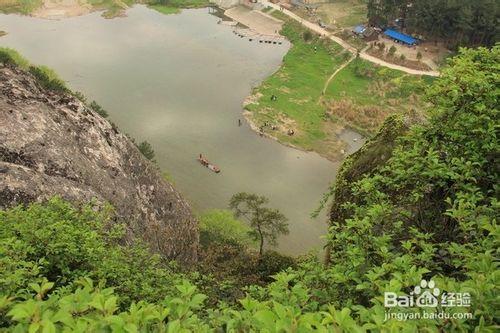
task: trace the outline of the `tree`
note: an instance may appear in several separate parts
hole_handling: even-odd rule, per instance
[[[418,61],[421,61],[422,57],[422,53],[419,51],[418,50],[416,57]]]
[[[303,34],[303,38],[305,42],[308,42],[312,40],[313,38],[313,36],[310,30],[306,30]]]
[[[385,44],[386,43],[382,42],[378,44],[378,47],[381,52],[383,52],[385,48]]]
[[[396,48],[393,44],[389,49],[388,53],[390,57],[391,56],[395,56],[394,55],[397,49]]]
[[[97,113],[104,118],[107,118],[108,116],[108,114],[106,110],[95,101],[92,101],[90,105],[91,109],[95,111]]]
[[[224,243],[233,243],[245,245],[250,245],[254,244],[254,240],[250,238],[251,228],[242,222],[234,218],[234,216],[231,211],[215,209],[202,214],[199,218],[200,238],[200,243],[203,245],[207,245],[214,242],[223,244]]]
[[[391,25],[397,19],[401,19],[400,28],[410,33],[422,35],[428,40],[444,40],[449,47],[486,45],[491,46],[496,43],[498,32],[497,26],[498,16],[498,1],[492,0],[456,0],[452,1],[444,0],[368,0],[367,7],[368,20],[370,24],[381,26]]]
[[[149,160],[154,162],[155,154],[154,150],[153,150],[152,146],[149,142],[145,141],[144,141],[137,145],[137,147],[139,150],[143,155],[145,157]]]
[[[266,197],[247,193],[241,192],[234,195],[233,196],[230,201],[229,207],[234,211],[236,218],[242,217],[248,221],[252,230],[251,234],[253,238],[259,241],[259,257],[262,257],[264,242],[275,245],[279,234],[288,234],[289,231],[286,217],[276,209],[264,207],[269,201]]]

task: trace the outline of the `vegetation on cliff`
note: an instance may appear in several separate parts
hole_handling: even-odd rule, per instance
[[[78,209],[56,200],[45,204],[0,212],[0,260],[4,268],[0,276],[0,326],[8,330],[39,332],[71,331],[160,332],[342,332],[413,332],[417,331],[440,332],[495,332],[498,328],[497,318],[499,229],[497,225],[498,209],[498,182],[499,78],[500,46],[492,49],[461,50],[428,92],[431,106],[427,120],[409,127],[404,119],[394,117],[385,123],[386,134],[382,134],[351,160],[335,190],[335,204],[328,239],[330,257],[326,266],[319,264],[314,256],[300,259],[297,264],[273,276],[275,282],[247,287],[245,295],[234,304],[227,295],[233,286],[219,279],[207,281],[206,274],[173,272],[166,264],[144,255],[139,245],[125,246],[120,242],[120,226],[108,228],[106,210],[97,212],[89,208]],[[386,317],[383,296],[386,291],[407,296],[422,279],[434,281],[441,293],[468,293],[470,304],[448,308],[442,307],[399,309],[402,314],[448,312],[449,317],[405,321]],[[400,137],[378,158],[376,153],[381,143],[394,137]],[[223,249],[214,262],[220,263],[229,252]],[[471,313],[469,320],[455,315],[459,313]],[[372,164],[365,169],[351,170],[364,167],[363,157]]]

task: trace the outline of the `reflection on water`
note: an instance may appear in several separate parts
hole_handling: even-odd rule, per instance
[[[99,13],[57,21],[52,21],[12,15],[0,15],[0,25],[10,34],[0,39],[0,45],[15,48],[33,62],[46,65],[56,70],[72,89],[81,91],[104,106],[121,129],[140,141],[147,140],[154,146],[160,167],[166,170],[197,212],[212,208],[226,208],[231,195],[240,191],[253,192],[269,197],[273,206],[283,211],[290,220],[290,234],[280,239],[279,250],[292,254],[302,253],[314,247],[321,248],[320,236],[326,231],[325,215],[313,220],[309,216],[334,178],[338,165],[330,162],[313,153],[307,153],[286,147],[254,134],[246,124],[238,127],[238,119],[242,119],[241,102],[260,81],[277,69],[289,45],[274,45],[254,43],[235,37],[230,27],[217,24],[218,18],[208,14],[207,9],[185,10],[181,14],[165,16],[142,6],[136,6],[128,11],[128,17],[109,20],[103,19]],[[221,174],[215,174],[195,161],[200,152],[222,169]]]

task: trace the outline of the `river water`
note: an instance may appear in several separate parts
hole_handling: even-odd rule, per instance
[[[269,139],[259,137],[244,123],[241,104],[252,88],[279,68],[282,59],[290,44],[277,45],[261,44],[236,37],[230,27],[217,24],[218,18],[209,14],[207,9],[185,10],[180,15],[163,15],[143,6],[136,6],[127,11],[127,17],[109,20],[101,17],[99,13],[60,20],[46,20],[15,15],[0,15],[0,30],[8,31],[8,35],[0,38],[0,45],[15,48],[33,63],[46,65],[54,69],[68,84],[71,89],[80,91],[103,106],[109,113],[112,121],[139,141],[146,140],[153,145],[159,166],[170,174],[176,187],[181,191],[197,213],[213,208],[226,208],[232,194],[243,191],[269,196],[271,206],[279,209],[289,218],[290,234],[279,238],[279,250],[295,256],[314,248],[321,249],[323,241],[319,237],[326,232],[326,214],[312,220],[309,215],[318,205],[322,196],[334,178],[339,165],[312,153],[304,152],[281,145]],[[195,159],[201,153],[222,168],[221,174],[215,174],[200,165]],[[343,132],[345,137],[355,150],[361,143],[360,136],[352,132]],[[242,119],[244,126],[238,127],[238,119]]]

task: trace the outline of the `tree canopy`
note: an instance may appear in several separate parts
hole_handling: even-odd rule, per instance
[[[498,22],[500,17],[498,2],[494,0],[476,0],[472,1],[466,0],[420,0],[416,1],[410,0],[368,0],[368,18],[371,24],[384,26],[394,24],[394,19],[402,19],[402,27],[408,32],[421,35],[430,40],[445,40],[451,47],[462,46],[476,46],[480,45],[491,46],[498,42]]]

